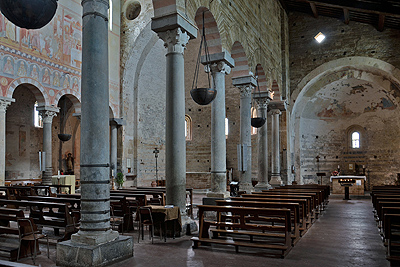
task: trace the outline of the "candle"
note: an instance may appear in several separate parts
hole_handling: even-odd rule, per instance
[[[58,177],[60,174],[60,170],[58,170]]]
[[[114,170],[112,168],[112,173],[111,173],[113,177],[114,175]]]
[[[363,165],[363,169],[365,169],[365,165]]]
[[[340,169],[340,165],[338,165],[338,169]]]

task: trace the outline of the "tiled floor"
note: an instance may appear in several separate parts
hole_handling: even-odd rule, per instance
[[[253,266],[341,266],[389,266],[389,262],[385,258],[385,250],[373,218],[371,199],[355,199],[347,201],[342,200],[342,196],[331,196],[329,205],[324,213],[284,259],[268,258],[259,251],[241,249],[239,253],[235,253],[235,248],[228,246],[219,246],[203,247],[193,250],[191,246],[190,236],[175,239],[168,239],[166,243],[155,237],[153,245],[146,235],[144,242],[137,243],[137,231],[130,233],[134,238],[134,257],[111,266],[115,267],[134,266],[197,266],[244,266],[248,267]],[[42,267],[55,266],[56,251],[55,246],[51,246],[50,259],[47,259],[46,248],[41,246],[42,255],[38,256],[36,265],[41,264]],[[194,202],[201,203],[202,195],[196,195]],[[28,258],[19,261],[23,263],[32,264],[32,260]]]

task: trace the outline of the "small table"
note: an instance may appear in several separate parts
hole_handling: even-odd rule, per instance
[[[164,227],[165,237],[166,240],[167,230],[167,222],[172,220],[173,224],[173,230],[172,228],[173,234],[173,238],[175,238],[175,222],[178,221],[179,227],[179,231],[181,228],[181,218],[180,211],[179,207],[175,206],[174,207],[170,206],[165,206],[149,205],[146,207],[150,207],[153,215],[153,220],[156,221],[161,221]]]

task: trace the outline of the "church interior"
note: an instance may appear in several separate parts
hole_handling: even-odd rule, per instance
[[[400,196],[400,113],[400,57],[396,48],[400,41],[400,2],[393,0],[115,0],[30,0],[54,6],[53,14],[45,25],[35,29],[32,24],[20,25],[5,11],[17,8],[0,2],[0,210],[0,266],[219,266],[282,266],[400,266]],[[25,222],[36,233],[23,234]]]

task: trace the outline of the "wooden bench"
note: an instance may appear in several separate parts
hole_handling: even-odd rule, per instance
[[[197,248],[199,245],[213,243],[227,245],[233,245],[237,253],[240,246],[259,248],[271,250],[278,250],[283,259],[291,249],[291,215],[289,209],[263,208],[214,206],[208,205],[199,205],[199,237],[190,238],[193,242],[193,248]],[[273,225],[268,223],[264,218],[278,218],[282,220],[282,225]],[[225,235],[240,236],[248,236],[250,240],[222,239]],[[230,221],[222,220],[222,213],[227,213],[229,212],[238,217]],[[216,220],[206,219],[205,212],[217,212]],[[209,229],[213,234],[214,238],[210,238],[209,233]],[[212,230],[209,226],[213,226]]]
[[[18,237],[19,233],[18,228],[12,226],[10,222],[17,222],[18,219],[25,218],[23,210],[19,209],[4,208],[0,208],[0,234],[6,234],[17,235]],[[16,248],[15,244],[11,244],[4,242],[0,244],[0,251],[8,255],[10,260],[15,261],[17,260],[18,249],[18,245]]]
[[[308,219],[309,214],[307,212],[308,199],[302,199],[280,198],[261,198],[239,197],[231,197],[231,200],[238,201],[260,202],[278,202],[291,203],[295,203],[299,204],[299,223],[300,236],[303,236],[311,226],[311,221],[312,220]]]
[[[54,228],[55,234],[58,234],[59,229],[64,229],[64,234],[61,240],[68,240],[72,234],[77,231],[77,226],[73,216],[70,211],[67,204],[55,203],[49,202],[29,201],[7,200],[0,199],[0,206],[30,207],[30,217],[33,218],[35,224],[52,228]]]
[[[292,243],[293,247],[300,239],[300,232],[299,227],[300,223],[299,212],[300,210],[299,203],[277,202],[267,202],[249,201],[227,200],[216,200],[216,204],[219,206],[224,206],[247,207],[270,208],[286,208],[291,210],[291,221],[292,229],[291,233]]]
[[[384,235],[387,241],[387,257],[386,257],[391,263],[391,265],[395,265],[395,266],[399,265],[400,261],[400,214],[385,214],[385,225],[384,230],[385,228],[385,233]]]

